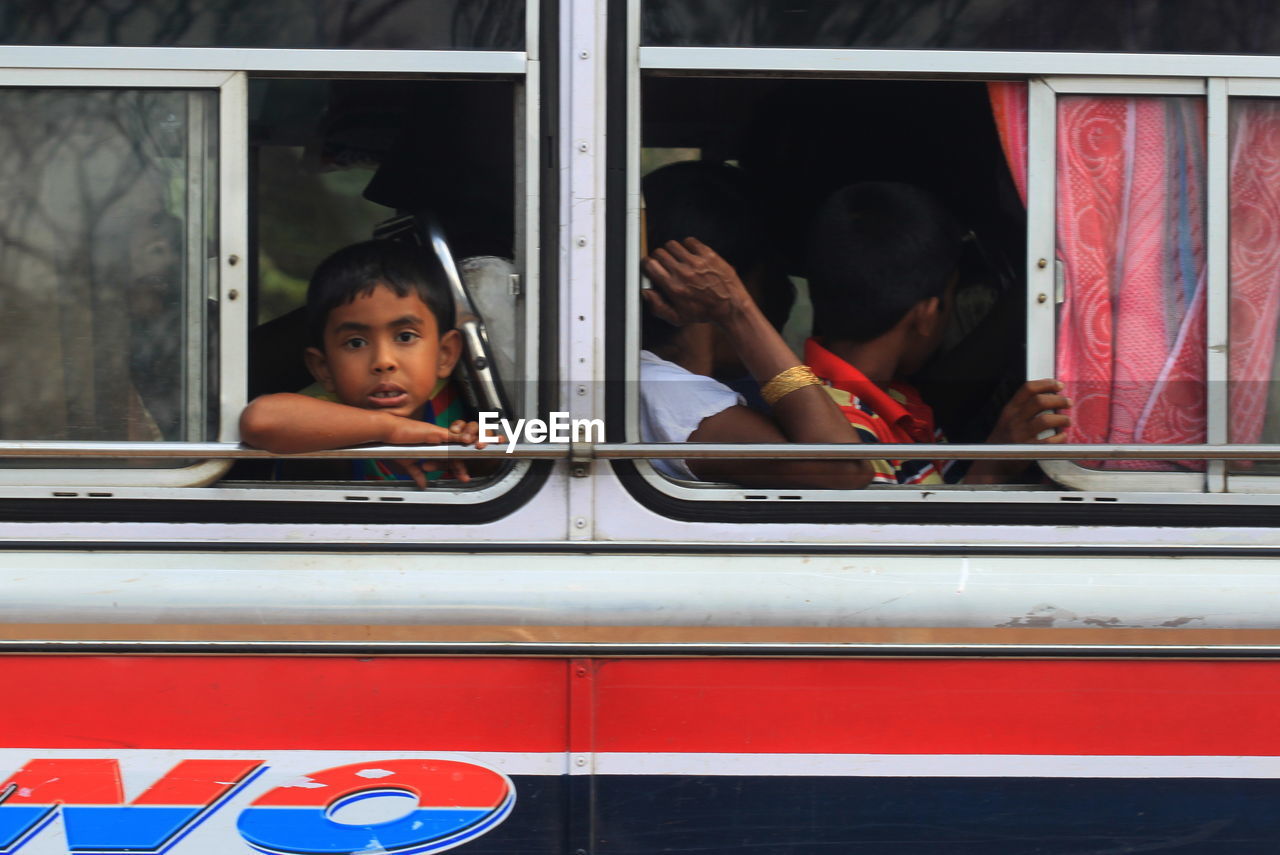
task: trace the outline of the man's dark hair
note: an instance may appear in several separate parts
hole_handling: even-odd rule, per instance
[[[694,237],[711,248],[733,267],[743,279],[768,261],[769,234],[754,190],[742,169],[708,161],[685,161],[664,166],[642,178],[648,248],[650,252],[670,241]],[[645,346],[651,348],[666,343],[677,329],[646,312],[642,335]],[[767,293],[759,306],[775,325],[780,325],[789,311],[792,294]]]
[[[871,340],[893,328],[915,304],[932,297],[943,297],[961,256],[963,231],[955,219],[929,192],[915,186],[898,183],[860,183],[839,190],[821,206],[810,231],[807,256],[807,270],[817,332],[829,339],[861,342]]]
[[[372,240],[351,245],[336,251],[319,264],[311,278],[307,293],[306,314],[308,340],[314,347],[322,347],[324,330],[330,313],[339,306],[350,303],[358,297],[371,294],[377,286],[385,286],[399,297],[417,295],[432,313],[441,334],[455,327],[455,307],[452,297],[444,285],[438,262],[428,251],[416,245],[397,241]]]

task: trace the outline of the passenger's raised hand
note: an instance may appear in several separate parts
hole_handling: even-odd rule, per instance
[[[1062,395],[1063,383],[1051,378],[1027,381],[1014,395],[1003,409],[995,427],[988,439],[989,443],[1001,444],[1042,443],[1059,443],[1065,440],[1064,430],[1072,423],[1070,417],[1057,411],[1068,409],[1071,405],[1069,399]],[[1051,435],[1041,439],[1040,434],[1049,430],[1056,431]]]
[[[752,301],[735,270],[711,248],[691,236],[682,242],[672,240],[654,250],[643,262],[644,270],[657,288],[641,292],[655,315],[673,325],[680,326],[700,322],[723,322]]]

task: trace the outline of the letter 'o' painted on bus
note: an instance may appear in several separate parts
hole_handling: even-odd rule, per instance
[[[485,834],[509,815],[515,803],[515,788],[504,774],[472,763],[439,759],[396,759],[351,764],[318,771],[264,793],[240,813],[238,831],[254,849],[266,855],[349,855],[360,852],[383,852],[404,855],[442,851]],[[332,818],[335,810],[359,798],[397,791],[415,796],[418,804],[405,815],[394,820],[366,825],[345,824]]]

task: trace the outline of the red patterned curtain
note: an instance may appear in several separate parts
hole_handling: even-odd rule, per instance
[[[1196,98],[1064,96],[1057,101],[1057,250],[1065,281],[1064,301],[1059,311],[1056,373],[1073,402],[1070,442],[1101,443],[1194,443],[1205,439],[1204,103]],[[1026,148],[1026,86],[1021,84],[991,84],[993,109],[1014,176],[1025,196]],[[1165,463],[1118,463],[1121,468],[1170,468]]]
[[[1065,300],[1059,316],[1057,370],[1075,404],[1071,442],[1191,443],[1205,440],[1205,125],[1203,100],[1197,98],[1069,96],[1058,99],[1058,159],[1057,246],[1065,277]],[[1242,444],[1259,442],[1267,419],[1280,308],[1280,100],[1233,99],[1230,120],[1230,441]],[[989,84],[993,114],[1014,180],[1025,201],[1027,160],[1027,86],[1018,82]],[[1157,464],[1131,463],[1125,468],[1157,468]]]
[[[1230,324],[1230,440],[1237,443],[1259,443],[1268,412],[1280,303],[1280,101],[1257,99],[1234,99],[1231,108],[1230,270],[1231,278]]]

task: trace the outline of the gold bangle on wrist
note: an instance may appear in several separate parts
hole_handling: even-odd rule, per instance
[[[807,365],[800,364],[784,370],[780,372],[762,386],[761,391],[762,398],[771,407],[784,397],[798,389],[813,385],[821,385],[822,382]]]

